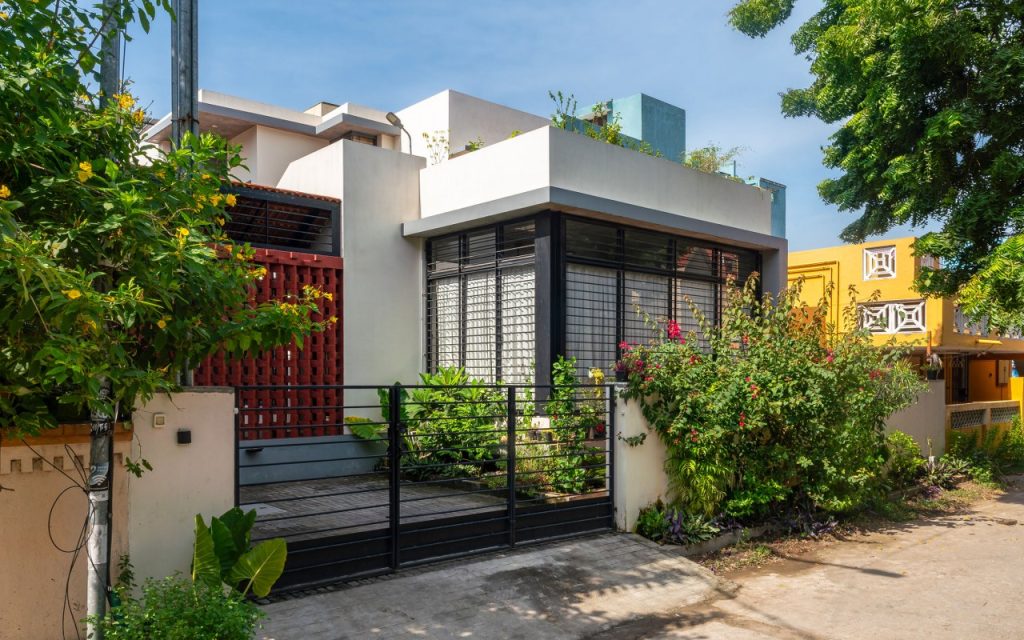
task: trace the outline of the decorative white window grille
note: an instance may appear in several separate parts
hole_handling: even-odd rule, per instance
[[[926,330],[925,319],[925,300],[916,301],[867,303],[860,306],[862,326],[868,329],[871,333],[892,334],[922,332]]]
[[[890,279],[896,277],[896,246],[884,246],[886,247],[865,248],[863,251],[863,280],[871,280]]]

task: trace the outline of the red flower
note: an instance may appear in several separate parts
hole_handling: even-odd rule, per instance
[[[746,346],[747,345],[749,344],[749,336],[745,335],[743,335],[742,338],[742,344]]]
[[[670,340],[678,341],[682,341],[682,332],[678,324],[675,320],[669,320],[667,328],[667,335]]]
[[[834,361],[834,354],[830,349],[829,351],[825,361],[828,363],[833,363]]]
[[[621,351],[628,351],[630,350],[630,346],[628,342],[624,341],[623,341],[621,342],[618,345]]]

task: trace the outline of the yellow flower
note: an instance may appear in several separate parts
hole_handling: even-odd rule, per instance
[[[145,118],[145,114],[143,110],[139,109],[134,111],[132,115],[133,120],[137,126],[143,124]]]
[[[164,319],[159,319],[156,324],[162,330],[166,328],[167,324]]]
[[[113,97],[117,103],[120,108],[126,110],[130,109],[134,106],[135,102],[134,98],[130,94],[124,93],[122,94],[115,94]]]
[[[337,323],[338,322],[338,318],[336,316],[332,316],[328,318],[328,322],[333,325]]]
[[[9,19],[9,13],[0,11],[0,20],[1,20],[5,21]]]
[[[234,207],[237,203],[237,197],[233,194],[227,194],[225,197],[226,206],[230,207]]]
[[[95,321],[90,319],[85,321],[85,325],[90,328],[94,333],[98,331],[98,327]]]
[[[11,191],[8,186],[4,184],[0,184],[0,199],[8,199],[11,195]]]
[[[93,169],[91,163],[87,161],[79,162],[77,176],[80,182],[85,182],[93,176]]]
[[[74,300],[81,297],[82,293],[77,289],[73,289],[67,290],[62,291],[69,299]]]
[[[207,173],[203,173],[201,176],[201,179],[205,181],[207,181],[211,179],[211,175]]]
[[[223,197],[219,194],[215,194],[211,196],[210,197],[210,201],[211,205],[216,206],[214,207],[219,206],[219,204]]]
[[[603,384],[605,378],[605,374],[603,370],[599,368],[591,368],[589,371],[589,377],[594,380],[594,384]]]
[[[261,279],[265,277],[269,271],[264,267],[259,267],[254,269],[252,273],[257,279]]]
[[[214,218],[218,225],[222,226],[225,224],[225,220],[222,216],[218,216]]]
[[[189,234],[190,236],[190,232],[187,228],[181,227],[177,229],[177,235],[179,238],[183,238],[188,236]]]
[[[326,291],[323,295],[324,299],[328,301],[333,301],[334,298],[332,293]]]

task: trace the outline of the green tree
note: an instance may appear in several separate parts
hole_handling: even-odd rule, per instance
[[[681,158],[683,165],[706,173],[717,174],[721,172],[722,167],[733,161],[739,156],[743,149],[739,147],[725,149],[713,143],[709,143],[704,147],[698,148],[684,154]]]
[[[796,52],[808,58],[813,81],[810,86],[782,93],[782,112],[788,116],[814,116],[828,123],[841,123],[824,150],[824,164],[842,173],[818,185],[823,200],[860,215],[841,235],[845,241],[857,242],[901,224],[940,221],[942,230],[922,236],[915,251],[943,259],[942,270],[924,269],[916,285],[924,293],[943,296],[959,294],[966,311],[973,316],[989,315],[994,324],[1003,327],[1024,321],[1024,150],[1024,2],[1002,0],[825,0],[821,9],[795,32],[792,39]],[[796,0],[743,0],[730,11],[731,25],[747,35],[760,38],[789,17]]]
[[[136,17],[146,28],[157,10],[149,0],[123,3],[120,15],[107,17],[78,3],[10,0],[0,3],[0,242],[0,426],[17,434],[32,434],[56,425],[62,411],[78,415],[88,411],[124,415],[139,401],[161,391],[175,390],[180,373],[220,349],[235,357],[250,351],[286,344],[328,324],[310,320],[322,293],[310,288],[293,298],[257,305],[250,302],[251,285],[266,272],[251,262],[252,250],[232,243],[223,230],[233,196],[221,193],[232,169],[241,165],[237,150],[215,136],[189,137],[167,153],[144,145],[140,132],[145,116],[127,92],[113,96],[102,105],[94,93],[98,30],[105,20],[115,20],[120,30]],[[110,398],[99,391],[109,383]]]

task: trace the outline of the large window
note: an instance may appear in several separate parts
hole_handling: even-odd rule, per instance
[[[656,326],[674,318],[685,330],[698,330],[698,315],[713,324],[718,322],[725,282],[731,278],[741,284],[758,268],[757,254],[751,251],[708,244],[686,238],[639,229],[567,217],[563,227],[565,267],[565,350],[567,355],[576,357],[581,377],[591,368],[609,369],[618,357],[618,344],[623,341],[634,343],[647,342],[656,336]]]
[[[532,377],[535,358],[535,325],[534,302],[535,280],[534,255],[534,221],[528,220],[492,226],[430,240],[427,247],[427,368],[432,371],[449,366],[464,366],[470,375],[489,381],[524,382]]]

